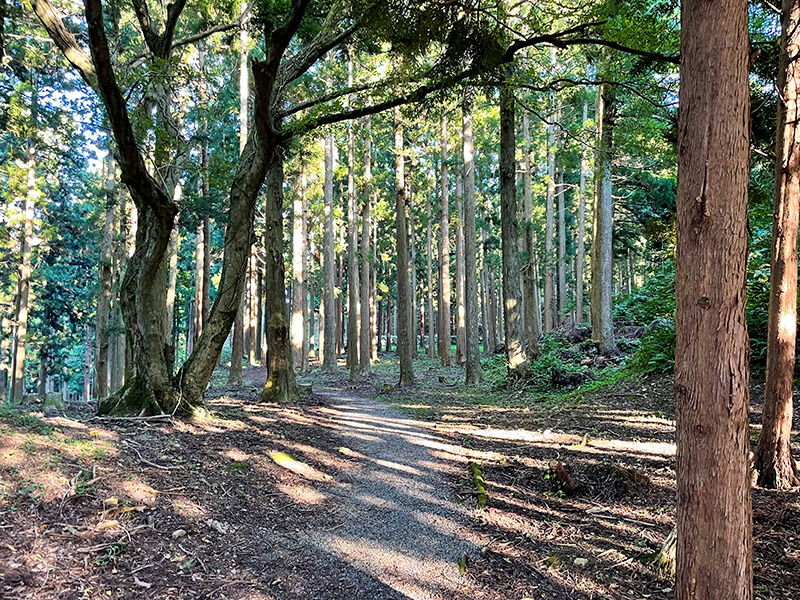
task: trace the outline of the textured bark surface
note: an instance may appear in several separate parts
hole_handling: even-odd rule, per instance
[[[558,171],[557,184],[558,188],[557,199],[558,221],[558,248],[557,281],[558,285],[557,304],[558,308],[557,321],[559,325],[563,325],[566,321],[567,286],[566,277],[566,225],[565,202],[564,175],[563,165]]]
[[[455,255],[456,259],[455,279],[456,283],[456,312],[455,316],[456,334],[456,365],[464,366],[466,359],[466,318],[464,274],[465,268],[464,256],[463,191],[462,169],[460,167],[456,173],[455,207],[456,215],[456,229],[455,233],[456,241],[455,245],[456,249]]]
[[[427,282],[427,312],[426,310],[428,344],[427,345],[427,356],[430,358],[436,358],[434,305],[433,300],[434,278],[433,273],[433,256],[434,250],[432,232],[432,219],[431,196],[426,194],[426,213],[427,221],[426,234]]]
[[[307,200],[306,195],[306,177],[305,162],[301,162],[300,171],[300,184],[298,192],[293,201],[292,244],[292,300],[291,339],[294,363],[303,372],[308,371],[308,341],[307,322],[308,304],[306,284],[306,256],[307,252],[306,225]]]
[[[754,465],[758,475],[758,484],[765,487],[785,489],[800,484],[800,474],[792,456],[790,444],[793,414],[793,387],[797,325],[798,241],[798,220],[800,209],[800,133],[797,128],[800,117],[800,99],[797,94],[800,83],[800,69],[795,58],[800,50],[800,0],[784,0],[778,87],[779,95],[776,141],[776,156],[767,352],[767,362],[761,437],[755,453]]]
[[[96,337],[95,360],[95,397],[99,399],[106,397],[109,392],[108,378],[109,362],[109,322],[112,287],[112,257],[114,230],[116,215],[116,176],[115,165],[111,151],[107,158],[107,177],[106,202],[103,233],[101,240],[98,264],[98,273],[99,285],[95,324]]]
[[[349,375],[350,381],[358,381],[361,376],[361,370],[358,351],[360,340],[360,296],[361,290],[359,272],[358,245],[358,213],[355,185],[355,125],[354,121],[348,121],[348,148],[347,152],[348,162],[347,193],[347,271],[348,293],[347,330],[347,365],[350,371]],[[348,68],[348,87],[352,87],[353,77],[352,49],[349,53]],[[351,94],[350,99],[351,105],[353,100]]]
[[[547,125],[547,182],[545,216],[545,238],[544,267],[545,271],[544,292],[544,331],[548,332],[555,327],[554,284],[554,224],[555,174],[555,121],[556,117],[555,94],[550,92],[550,121]],[[556,65],[556,50],[554,47],[551,51],[551,65]]]
[[[682,3],[680,114],[678,132],[679,161],[678,166],[676,272],[676,355],[675,359],[677,512],[676,600],[721,599],[748,600],[752,598],[752,535],[749,463],[749,439],[748,338],[745,313],[749,163],[749,70],[748,5],[744,0],[709,3],[702,0],[688,0]]]
[[[591,314],[593,339],[598,345],[598,351],[602,354],[612,354],[616,352],[614,337],[612,312],[613,274],[613,207],[611,166],[614,117],[613,99],[611,86],[601,85],[598,91],[596,118],[598,129],[595,162],[595,191],[592,252],[592,291]]]
[[[479,384],[483,379],[479,350],[479,341],[478,320],[479,316],[478,301],[476,230],[476,214],[473,125],[473,102],[474,90],[469,88],[465,91],[462,109],[462,125],[464,168],[464,281],[466,317],[466,375],[465,382],[467,386]]]
[[[576,255],[576,321],[581,324],[584,319],[584,307],[583,300],[584,288],[585,244],[585,224],[586,220],[585,216],[586,200],[586,179],[588,167],[587,156],[587,147],[584,143],[581,148],[581,156],[579,184],[578,234],[577,232]],[[583,110],[583,117],[582,122],[585,127],[588,117],[588,105],[584,101]]]
[[[503,85],[500,89],[500,181],[503,289],[505,328],[505,343],[509,376],[523,375],[529,367],[525,335],[525,325],[521,299],[522,295],[518,254],[518,211],[516,193],[516,172],[515,111],[512,91]]]
[[[525,226],[524,237],[525,263],[522,268],[524,301],[523,305],[525,316],[525,330],[529,356],[534,359],[538,357],[539,353],[538,342],[541,332],[540,324],[541,318],[538,288],[538,279],[535,267],[535,259],[537,247],[532,221],[533,213],[532,190],[532,172],[530,122],[528,112],[523,112],[524,164],[523,179],[524,201],[523,211]]]
[[[282,292],[285,288],[285,277],[283,231],[283,182],[284,178],[282,157],[276,156],[267,174],[266,181],[265,238],[265,272],[267,289],[280,292],[267,294],[266,309],[266,332],[268,352],[268,378],[259,400],[266,402],[290,402],[299,400],[292,358],[289,321],[285,299]]]
[[[415,338],[411,281],[411,265],[409,259],[409,248],[405,175],[404,134],[401,111],[396,108],[394,116],[394,142],[395,160],[396,230],[397,280],[397,352],[399,356],[400,368],[399,386],[414,384],[413,355],[412,347],[415,343]]]
[[[450,231],[449,190],[449,176],[447,162],[447,124],[446,115],[443,111],[441,118],[440,127],[440,146],[441,158],[440,175],[441,197],[441,213],[439,237],[439,335],[439,353],[442,366],[451,366],[452,361],[451,338],[451,293],[450,254],[451,250]]]
[[[372,198],[371,163],[372,158],[371,125],[371,119],[367,118],[365,122],[364,177],[364,193],[362,209],[361,262],[360,294],[361,310],[359,353],[359,363],[362,374],[367,374],[371,372],[371,363],[373,352],[373,325],[375,320],[374,296],[372,278],[374,258],[373,251],[370,247],[370,241],[374,231],[370,218],[370,213]]]
[[[336,368],[336,322],[335,281],[333,213],[333,135],[329,129],[325,138],[325,165],[323,194],[324,198],[323,245],[323,280],[324,316],[323,323],[324,329],[320,346],[322,357],[323,370],[330,371]]]

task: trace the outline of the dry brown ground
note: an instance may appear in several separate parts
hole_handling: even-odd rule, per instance
[[[404,598],[397,591],[335,556],[320,562],[317,551],[306,544],[300,532],[333,530],[342,525],[332,489],[363,466],[365,458],[341,453],[342,435],[330,422],[325,397],[315,395],[294,406],[254,404],[264,371],[251,369],[244,387],[213,389],[210,417],[196,421],[94,420],[76,406],[69,417],[26,419],[3,418],[0,434],[0,598],[100,598]],[[545,399],[520,405],[520,394],[496,392],[489,386],[465,394],[460,388],[461,371],[419,362],[420,384],[411,388],[395,389],[393,366],[387,358],[374,375],[354,387],[341,372],[333,377],[316,372],[306,378],[315,385],[375,397],[401,409],[410,424],[438,437],[431,453],[456,467],[446,494],[456,493],[472,515],[468,525],[484,547],[468,559],[466,575],[484,598],[591,599],[672,598],[671,582],[659,576],[644,559],[662,543],[674,523],[674,410],[669,379],[629,380],[570,401]],[[800,492],[754,491],[755,585],[758,599],[800,599]],[[585,488],[570,498],[559,492],[548,475],[548,462],[560,459]],[[486,480],[488,509],[478,509],[467,464],[479,464]],[[759,422],[758,387],[754,391],[753,423]]]

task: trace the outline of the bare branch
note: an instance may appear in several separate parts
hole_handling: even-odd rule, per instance
[[[355,93],[373,89],[378,86],[372,82],[363,84],[338,90],[317,98],[305,101],[290,107],[280,113],[279,117],[284,118],[318,105],[326,103],[351,93]]]
[[[228,31],[236,28],[240,26],[241,20],[238,20],[232,23],[216,26],[173,42],[171,47],[174,49],[186,45],[192,44],[207,38],[217,33]]]

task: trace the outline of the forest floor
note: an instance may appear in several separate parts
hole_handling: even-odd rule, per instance
[[[192,421],[95,419],[87,406],[70,406],[64,415],[45,417],[33,406],[0,413],[0,597],[48,599],[109,598],[348,599],[672,599],[672,581],[657,574],[646,558],[659,548],[674,524],[674,404],[670,377],[627,378],[594,389],[537,396],[491,383],[465,391],[462,371],[425,358],[416,362],[417,385],[397,389],[395,358],[387,355],[363,381],[350,385],[344,368],[331,375],[315,371],[301,377],[315,392],[297,404],[278,406],[255,402],[266,375],[263,368],[247,369],[244,386],[215,386],[209,392],[209,415]],[[755,588],[758,599],[800,599],[800,490],[777,492],[754,489]],[[548,469],[551,460],[559,460],[583,488],[568,497]],[[479,508],[470,464],[478,466],[485,480],[487,507]],[[752,388],[754,440],[757,434],[763,385]]]

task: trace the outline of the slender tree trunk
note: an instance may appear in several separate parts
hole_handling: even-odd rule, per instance
[[[349,369],[349,381],[358,381],[361,376],[361,367],[359,357],[359,349],[361,319],[360,315],[361,305],[360,300],[361,286],[359,280],[358,240],[358,211],[355,184],[355,122],[351,119],[348,123],[348,220],[347,243],[348,265],[347,269],[348,289],[347,342],[347,362]],[[348,65],[348,87],[352,87],[353,81],[353,51],[350,47]],[[353,98],[351,94],[349,102],[352,106]],[[364,310],[369,310],[364,306]]]
[[[378,300],[377,279],[377,235],[378,225],[377,216],[372,220],[372,248],[370,270],[370,320],[371,362],[378,362],[379,340]],[[371,138],[371,121],[368,120],[368,137]],[[371,140],[366,147],[371,148]]]
[[[43,403],[46,403],[48,370],[48,347],[46,342],[41,344],[38,355],[39,367],[37,386],[37,391],[40,398]]]
[[[456,189],[455,206],[457,223],[456,230],[456,348],[456,365],[463,367],[466,363],[466,315],[464,274],[465,270],[464,249],[464,238],[463,185],[461,173],[461,168],[456,173]]]
[[[39,195],[36,183],[37,160],[36,162],[37,147],[36,140],[32,136],[28,141],[26,152],[27,156],[26,175],[26,193],[24,201],[24,219],[20,242],[20,256],[14,317],[15,329],[12,365],[11,403],[22,403],[25,392],[25,368],[30,295],[31,253],[35,202]],[[35,131],[38,115],[38,96],[35,82],[32,87],[31,110],[31,124]]]
[[[483,379],[479,353],[478,324],[478,295],[477,266],[475,189],[473,119],[473,104],[474,90],[468,88],[465,92],[463,102],[463,121],[462,125],[464,166],[464,229],[465,279],[466,331],[466,375],[465,382],[467,386],[478,385]]]
[[[315,302],[316,290],[314,284],[314,277],[307,277],[308,287],[308,296],[306,310],[308,313],[308,324],[307,347],[306,356],[307,354],[307,361],[317,357],[316,353],[317,347],[316,323],[315,322],[316,306]],[[308,364],[306,364],[307,371],[309,369]]]
[[[484,349],[484,353],[488,355],[492,355],[498,344],[498,337],[497,333],[499,328],[498,315],[498,309],[497,296],[494,275],[488,270],[488,266],[484,261],[484,268],[486,273],[487,291],[487,298],[489,305],[489,311],[488,318],[489,322],[488,335],[488,343]]]
[[[256,356],[257,314],[260,309],[257,291],[257,274],[259,270],[257,251],[257,246],[254,242],[250,247],[247,287],[247,321],[245,329],[245,342],[247,350],[247,357],[249,366],[255,366],[257,363]]]
[[[518,212],[515,181],[516,169],[515,109],[512,91],[505,85],[500,87],[500,181],[503,288],[503,304],[505,323],[505,344],[509,376],[517,376],[526,372],[529,366],[523,312],[521,305],[522,295],[518,254]]]
[[[523,180],[524,198],[525,242],[524,246],[526,262],[522,269],[523,277],[523,292],[525,299],[523,304],[524,312],[526,338],[528,345],[528,356],[532,359],[538,358],[539,352],[538,342],[541,332],[539,315],[540,307],[538,292],[538,280],[536,276],[535,263],[537,247],[533,223],[531,140],[529,115],[526,110],[523,114],[524,164]]]
[[[544,256],[545,276],[544,303],[544,331],[548,332],[556,326],[556,318],[554,310],[554,279],[553,275],[554,253],[553,239],[554,235],[554,223],[555,175],[555,150],[556,146],[555,131],[556,108],[555,103],[555,94],[551,90],[550,95],[550,121],[547,126],[548,143],[547,148],[547,167],[548,171],[546,201],[545,252]],[[555,69],[556,59],[556,48],[551,48],[551,64]]]
[[[169,243],[168,268],[168,284],[166,300],[167,304],[164,324],[165,338],[174,350],[178,345],[174,333],[175,303],[177,287],[177,271],[179,236],[179,230],[176,222],[173,226]],[[182,196],[182,185],[178,181],[173,194],[173,199],[178,204]]]
[[[557,300],[558,308],[558,321],[559,325],[563,325],[566,321],[567,316],[566,311],[567,289],[566,276],[566,228],[564,179],[563,164],[558,172],[558,192],[557,196],[558,212],[558,264],[557,268],[558,288]]]
[[[800,210],[800,132],[798,128],[800,69],[795,58],[800,50],[800,0],[783,0],[781,47],[778,86],[778,114],[776,136],[776,155],[769,310],[767,348],[767,364],[761,434],[754,458],[754,466],[758,473],[758,484],[765,487],[784,489],[800,484],[800,471],[792,456],[790,443],[792,432],[793,408],[793,392],[797,320],[798,245],[798,221]]]
[[[85,327],[85,343],[84,362],[83,379],[84,385],[83,398],[83,402],[90,402],[92,397],[91,394],[92,370],[92,326],[87,324]]]
[[[426,195],[426,209],[427,221],[426,238],[427,246],[426,250],[427,262],[427,323],[428,337],[427,354],[429,358],[436,358],[435,333],[435,326],[433,296],[434,281],[433,270],[433,254],[434,250],[432,232],[432,215],[430,195]]]
[[[394,113],[395,186],[396,198],[396,220],[397,290],[398,324],[397,331],[397,347],[400,360],[400,371],[399,386],[413,384],[415,379],[413,367],[413,351],[412,346],[415,342],[415,334],[411,280],[412,265],[409,260],[409,242],[407,216],[404,145],[404,133],[401,113],[398,107]]]
[[[324,346],[321,345],[323,370],[332,372],[336,367],[336,305],[334,293],[335,284],[333,212],[333,133],[329,130],[325,138],[324,199],[323,245],[324,305]]]
[[[339,253],[336,257],[337,262],[336,285],[336,289],[340,291],[335,300],[336,324],[336,349],[337,357],[343,355],[345,350],[345,315],[346,305],[343,301],[344,287],[344,257],[343,253]],[[346,237],[344,224],[340,224],[339,231],[339,248],[346,248]],[[345,197],[342,193],[340,197]]]
[[[586,205],[586,177],[588,168],[587,149],[587,145],[582,143],[581,150],[581,156],[579,186],[579,213],[576,258],[576,321],[581,324],[584,320],[583,296],[584,292],[583,272],[585,264],[585,227],[586,217],[585,213]],[[584,101],[583,108],[582,123],[584,128],[588,118],[588,104]]]
[[[111,151],[107,158],[107,182],[105,215],[102,240],[101,240],[98,264],[99,288],[97,304],[95,329],[96,333],[95,388],[96,398],[101,399],[109,395],[108,376],[109,342],[109,322],[112,286],[112,257],[116,204],[115,192],[116,186],[116,176],[115,165]]]
[[[483,353],[487,353],[490,346],[491,314],[488,271],[486,263],[485,250],[485,245],[481,243],[479,253],[480,272],[479,293],[481,321],[481,328],[483,339]]]
[[[749,600],[753,598],[751,486],[749,468],[749,396],[748,337],[746,321],[747,204],[749,175],[750,117],[748,3],[742,0],[709,3],[702,0],[685,0],[681,7],[681,86],[679,100],[676,271],[676,349],[675,364],[677,509],[676,600],[716,599]]]
[[[268,355],[268,379],[260,397],[261,402],[288,402],[300,400],[295,378],[289,332],[289,322],[286,303],[284,299],[285,281],[283,226],[283,158],[278,154],[268,171],[266,181],[265,242],[266,270],[266,288],[280,292],[268,294],[266,308],[266,324]]]
[[[415,214],[415,206],[413,190],[413,161],[409,161],[408,170],[409,172],[406,178],[407,218],[407,231],[408,235],[410,284],[411,320],[412,329],[411,330],[410,341],[412,349],[412,358],[418,358],[418,352],[419,346],[417,339],[418,326],[420,321],[418,317],[418,306],[417,297],[418,287],[417,283],[416,260],[415,231],[416,231]]]
[[[0,402],[6,402],[8,394],[8,377],[11,345],[10,326],[9,321],[6,315],[2,315],[2,319],[0,322]]]
[[[195,310],[193,328],[193,341],[195,344],[202,331],[203,325],[202,315],[203,313],[203,280],[205,272],[203,264],[205,255],[204,242],[204,229],[201,219],[195,233],[195,293],[194,302]]]
[[[596,184],[592,252],[592,297],[591,308],[593,340],[598,344],[598,351],[602,354],[612,354],[616,352],[614,337],[612,312],[613,272],[613,207],[611,169],[612,149],[612,138],[614,122],[613,110],[613,97],[609,85],[601,85],[598,91],[596,119],[598,128],[595,167],[595,180]]]
[[[371,183],[371,122],[368,118],[366,122],[364,160],[364,193],[362,211],[361,264],[361,296],[360,300],[361,308],[361,313],[359,353],[359,368],[363,375],[371,372],[372,343],[372,322],[374,315],[371,296],[372,292],[371,276],[372,266],[372,256],[370,248],[370,240],[372,233],[372,226],[370,220],[370,208],[372,192]]]
[[[293,281],[291,335],[294,364],[300,367],[301,373],[308,370],[306,318],[308,303],[306,287],[306,265],[307,241],[304,233],[306,229],[306,170],[304,161],[301,157],[299,190],[293,201],[292,256],[292,277]]]
[[[264,302],[264,281],[265,283],[264,269],[260,259],[256,255],[256,282],[255,305],[255,340],[254,347],[256,364],[265,365],[265,356],[264,339],[265,335]],[[264,241],[261,246],[265,245]]]
[[[449,188],[449,178],[447,162],[447,126],[446,115],[443,108],[440,125],[441,173],[440,181],[441,187],[441,217],[439,241],[440,284],[439,289],[439,352],[442,366],[450,367],[452,362],[451,339],[451,296],[450,253],[451,246],[450,237]]]

